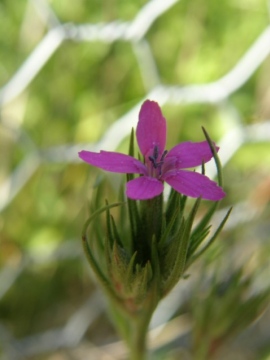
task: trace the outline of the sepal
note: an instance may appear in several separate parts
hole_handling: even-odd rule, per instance
[[[112,248],[109,266],[109,273],[114,288],[126,309],[130,312],[134,312],[140,310],[144,300],[147,296],[149,285],[153,276],[153,273],[151,265],[149,261],[142,265],[136,262],[137,253],[136,251],[130,259],[124,248],[123,250],[116,241]]]

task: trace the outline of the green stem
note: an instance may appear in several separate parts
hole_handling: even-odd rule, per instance
[[[153,308],[149,308],[148,312],[144,311],[143,311],[137,319],[134,319],[133,330],[131,334],[131,339],[130,348],[131,352],[130,356],[130,360],[146,360],[147,358],[147,334],[150,321],[155,308],[154,306]]]

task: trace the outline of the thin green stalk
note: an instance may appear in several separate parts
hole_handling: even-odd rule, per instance
[[[134,321],[132,328],[131,336],[130,349],[131,351],[130,356],[130,360],[147,360],[147,335],[150,322],[154,311],[156,307],[156,304],[151,304],[147,310],[142,312]]]
[[[151,252],[152,263],[155,276],[152,283],[151,288],[149,291],[148,296],[142,309],[138,316],[134,319],[133,328],[130,347],[131,351],[130,358],[132,360],[147,360],[147,334],[150,322],[153,314],[161,298],[160,293],[160,272],[158,260],[157,247],[155,237],[153,237],[152,247]]]

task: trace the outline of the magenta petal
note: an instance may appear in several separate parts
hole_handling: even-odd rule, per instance
[[[139,115],[139,120],[136,131],[137,141],[141,152],[145,157],[150,151],[151,153],[156,145],[159,151],[160,156],[162,154],[165,148],[166,140],[166,121],[162,114],[161,110],[158,104],[153,101],[148,100],[143,103]]]
[[[79,152],[79,157],[84,161],[92,165],[107,171],[121,173],[132,173],[145,174],[146,170],[145,166],[138,160],[130,156],[116,152],[112,152],[102,151],[98,153],[86,151]]]
[[[130,181],[126,184],[126,193],[129,198],[136,200],[143,200],[150,199],[162,193],[164,187],[162,182],[154,178],[149,177],[145,176],[143,176]]]
[[[178,192],[190,197],[194,197],[196,198],[201,197],[204,199],[216,201],[222,199],[226,195],[222,188],[220,187],[213,181],[204,175],[195,172],[182,170],[176,171],[170,171],[164,176],[164,180],[172,187]]]
[[[167,162],[171,157],[175,157],[177,160],[175,166],[178,168],[188,168],[195,167],[201,165],[204,160],[204,164],[209,161],[213,156],[211,150],[207,141],[201,142],[184,142],[177,145],[171,149],[166,156]],[[216,145],[217,152],[219,149]]]

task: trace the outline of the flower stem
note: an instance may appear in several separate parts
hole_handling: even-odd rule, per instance
[[[131,352],[130,356],[130,360],[146,360],[147,358],[147,334],[150,321],[155,307],[154,308],[146,309],[149,311],[143,311],[138,318],[134,320],[133,329],[131,336],[131,341],[130,348]]]

